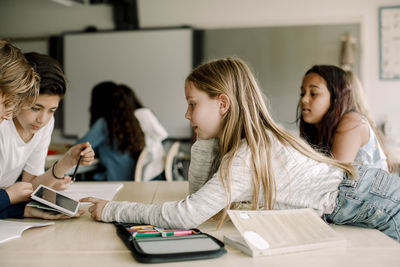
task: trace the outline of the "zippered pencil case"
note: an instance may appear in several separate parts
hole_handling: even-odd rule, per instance
[[[115,223],[117,229],[117,233],[124,243],[131,251],[136,260],[143,263],[155,263],[181,261],[188,261],[215,258],[220,256],[226,253],[225,244],[212,236],[197,229],[163,229],[147,225],[143,225],[120,223]]]

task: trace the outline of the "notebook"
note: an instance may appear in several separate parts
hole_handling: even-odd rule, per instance
[[[228,214],[240,234],[234,235],[224,235],[224,242],[229,245],[240,250],[246,254],[253,257],[283,254],[332,247],[346,247],[346,240],[335,232],[327,223],[325,223],[313,209],[293,209],[291,210],[265,210],[259,211],[229,210]]]

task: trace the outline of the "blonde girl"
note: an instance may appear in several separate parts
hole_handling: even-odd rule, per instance
[[[10,43],[4,40],[0,40],[0,122],[6,119],[11,119],[16,110],[27,102],[27,101],[33,103],[38,94],[39,86],[39,77],[36,73],[31,65],[27,62],[20,49],[16,48]]]
[[[244,62],[236,58],[227,58],[209,62],[198,67],[186,78],[185,93],[188,104],[186,115],[198,137],[198,141],[192,146],[189,174],[189,186],[190,195],[181,201],[149,205],[133,202],[109,202],[94,198],[86,198],[81,201],[90,201],[96,204],[88,209],[96,220],[108,222],[112,221],[142,223],[149,223],[165,227],[194,227],[204,222],[220,212],[224,215],[226,210],[234,203],[249,203],[253,209],[267,209],[312,208],[322,217],[330,222],[341,224],[345,223],[380,229],[388,235],[399,241],[400,179],[378,169],[356,168],[351,165],[339,162],[317,153],[307,144],[278,127],[271,118],[264,102],[261,92],[251,71]],[[375,194],[371,194],[365,188],[372,185]],[[375,217],[372,223],[368,218],[372,213]],[[391,182],[391,187],[380,186]],[[223,216],[220,220],[220,226],[224,219]]]

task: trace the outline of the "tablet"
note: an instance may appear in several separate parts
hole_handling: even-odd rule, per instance
[[[40,185],[31,195],[31,198],[36,201],[55,209],[60,212],[69,216],[76,216],[78,213],[80,202],[70,198],[44,185]]]
[[[142,251],[143,253],[151,255],[152,254],[172,254],[187,253],[200,252],[215,251],[220,249],[220,245],[213,239],[206,235],[202,234],[196,234],[198,235],[184,236],[186,237],[150,238],[137,238],[136,241],[138,246]]]

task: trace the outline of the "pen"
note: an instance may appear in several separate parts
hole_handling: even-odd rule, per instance
[[[152,229],[150,230],[154,229],[154,226],[152,225],[134,225],[136,226],[132,226],[128,229],[132,230],[139,229]]]
[[[72,177],[71,182],[74,182],[76,178],[75,178],[78,168],[80,164],[81,158],[82,160],[82,154],[79,158],[73,174]]]
[[[132,234],[134,238],[135,237],[147,237],[162,236],[163,234],[166,236],[178,236],[189,235],[193,234],[193,231],[191,230],[181,230],[183,231],[167,232],[162,233],[158,232],[151,232],[143,233],[136,232]]]
[[[194,231],[190,230],[165,230],[161,232],[162,231],[150,230],[128,230],[129,232],[133,234],[134,233],[138,234],[145,233],[176,233],[182,233],[180,232],[187,233],[194,233]]]

